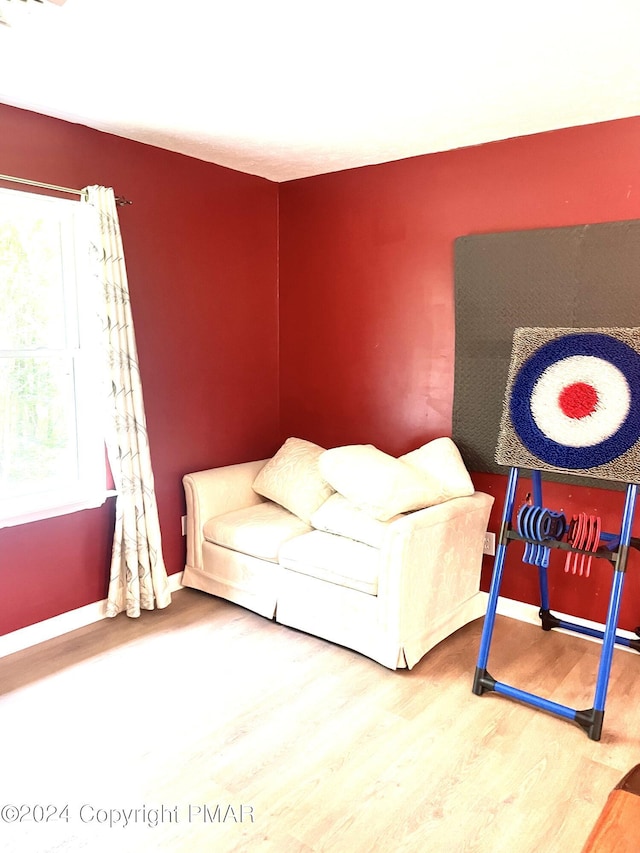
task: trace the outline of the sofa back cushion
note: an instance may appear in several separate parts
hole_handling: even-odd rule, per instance
[[[400,457],[400,460],[414,467],[430,480],[432,491],[432,504],[441,503],[457,497],[469,496],[474,493],[474,485],[460,453],[454,442],[448,437],[440,437],[405,455]]]
[[[379,521],[387,521],[399,514],[435,505],[454,498],[473,494],[474,486],[457,448],[451,439],[445,437],[433,441],[416,450],[397,459],[370,445],[355,445],[333,448],[322,454],[319,463],[321,473],[334,489],[353,504]]]
[[[423,473],[414,467],[387,454],[371,445],[351,445],[330,449],[320,456],[320,472],[333,488],[358,507],[380,521],[386,521],[398,514],[429,506],[431,495],[430,483]]]
[[[261,470],[253,482],[253,491],[279,504],[309,524],[311,516],[334,491],[320,472],[318,461],[325,449],[307,440],[290,437]]]
[[[363,543],[375,548],[381,548],[386,534],[392,521],[402,516],[397,515],[384,522],[378,520],[352,503],[339,493],[335,493],[311,516],[311,525],[317,530],[335,534]]]

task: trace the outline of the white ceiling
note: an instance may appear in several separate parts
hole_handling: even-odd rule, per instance
[[[19,106],[279,181],[570,126],[640,114],[640,0],[538,0],[524,4],[505,0],[209,0],[52,0],[62,6],[28,0],[0,0],[0,13],[12,26],[0,26],[0,102]]]

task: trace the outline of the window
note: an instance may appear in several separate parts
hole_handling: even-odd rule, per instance
[[[101,371],[98,360],[99,326],[82,250],[86,244],[82,237],[83,206],[77,202],[33,194],[0,189],[0,527],[61,514],[102,503],[106,495],[105,453],[99,414],[102,408]]]

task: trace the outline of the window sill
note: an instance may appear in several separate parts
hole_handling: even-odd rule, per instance
[[[56,501],[52,501],[34,508],[32,500],[31,507],[27,507],[27,502],[23,501],[22,508],[19,501],[13,501],[9,512],[9,506],[5,508],[0,506],[0,528],[16,526],[65,515],[84,510],[99,507],[109,498],[117,495],[117,490],[106,490],[90,498],[86,497],[74,500],[62,498]]]

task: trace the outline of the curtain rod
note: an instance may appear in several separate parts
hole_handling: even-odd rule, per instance
[[[32,180],[0,174],[0,180],[7,182],[27,185],[78,196],[83,197],[86,191],[59,186]],[[132,202],[121,196],[116,196],[115,201],[118,206],[123,206],[132,204]]]

